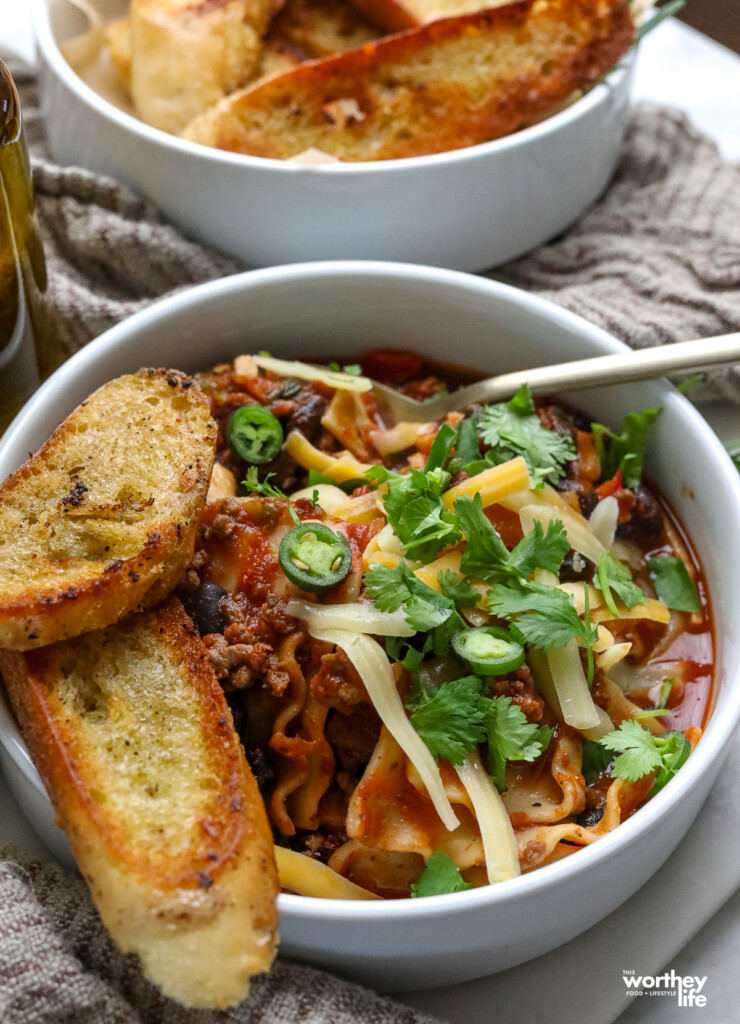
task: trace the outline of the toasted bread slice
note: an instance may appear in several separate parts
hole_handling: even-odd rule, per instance
[[[272,22],[265,44],[280,40],[305,54],[305,59],[314,59],[344,52],[378,39],[383,34],[371,24],[349,0],[286,0],[285,6]]]
[[[129,92],[131,87],[131,28],[130,19],[116,19],[107,25],[105,31],[105,42],[113,65],[118,75],[122,86]]]
[[[171,133],[178,133],[192,119],[227,94],[241,87],[253,77],[259,61],[261,40],[276,9],[273,0],[132,0],[130,11],[131,31],[131,94],[139,115],[148,123]]]
[[[172,590],[192,555],[199,511],[204,507],[217,436],[208,400],[194,381],[177,371],[158,369],[121,377],[99,389],[61,424],[44,446],[0,486],[0,647],[30,649],[106,626],[140,605],[154,605]]]
[[[288,158],[313,147],[346,161],[400,158],[447,151],[484,142],[512,132],[567,98],[576,89],[587,88],[612,67],[632,42],[634,31],[626,0],[526,0],[503,7],[440,21],[366,45],[347,53],[302,65],[225,99],[190,124],[182,137],[210,146],[270,158]]]
[[[473,13],[485,9],[491,9],[511,3],[514,0],[352,0],[356,7],[366,15],[369,20],[387,32],[397,32],[418,27],[444,18]]]
[[[268,969],[275,953],[278,885],[271,834],[263,803],[233,726],[232,717],[201,640],[179,602],[173,599],[164,607],[133,615],[109,628],[33,652],[0,651],[0,666],[25,738],[106,927],[122,951],[138,953],[146,974],[165,994],[188,1006],[228,1006],[246,995],[250,975]]]

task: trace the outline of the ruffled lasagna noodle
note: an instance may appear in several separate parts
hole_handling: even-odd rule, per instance
[[[477,677],[451,646],[432,651],[401,598],[389,609],[367,591],[368,579],[379,567],[411,576],[444,601],[443,578],[468,585],[467,604],[454,608],[462,631],[501,626],[516,638],[517,620],[498,617],[489,610],[492,582],[466,573],[468,539],[459,531],[429,555],[393,525],[386,496],[412,469],[424,473],[440,423],[381,424],[368,378],[380,379],[421,400],[466,380],[458,371],[432,369],[410,352],[369,353],[360,368],[321,370],[263,356],[241,358],[200,375],[220,427],[219,459],[193,562],[181,590],[220,677],[271,818],[284,888],[304,895],[346,899],[409,897],[434,855],[446,855],[462,885],[497,884],[570,855],[615,829],[650,797],[660,772],[655,765],[637,778],[620,777],[607,741],[626,723],[650,743],[664,735],[683,735],[695,746],[709,710],[714,651],[709,600],[699,564],[673,513],[642,482],[626,487],[619,470],[608,474],[589,422],[541,399],[528,415],[570,444],[570,457],[541,484],[532,477],[531,461],[502,445],[502,457],[480,431],[470,472],[454,461],[464,416],[483,417],[479,408],[448,416],[447,426],[457,433],[444,459],[435,523],[457,514],[462,500],[478,507],[509,553],[524,539],[561,531],[567,553],[556,572],[538,565],[524,573],[518,586],[557,590],[594,634],[589,648],[581,636],[545,650],[526,643],[526,661],[500,674]],[[481,708],[496,708],[538,741],[494,766],[489,717],[455,763],[441,756],[411,710],[420,707],[420,679],[437,689],[461,679],[480,691]],[[297,525],[322,524],[346,541],[351,561],[343,580],[325,588],[303,589],[286,574],[281,542]],[[229,441],[228,425],[235,410],[254,404],[268,410],[280,425],[284,443],[270,463],[251,466]],[[659,596],[647,563],[665,557],[680,561],[699,598],[698,611],[672,610]],[[598,570],[611,559],[626,586],[605,593]],[[218,614],[203,612],[206,593],[218,596]]]

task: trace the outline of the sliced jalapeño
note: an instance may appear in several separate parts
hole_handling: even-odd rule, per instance
[[[314,591],[330,587],[342,581],[348,574],[351,568],[352,556],[348,541],[342,533],[336,532],[324,524],[315,522],[304,522],[291,529],[283,538],[279,547],[279,563],[286,577],[297,586],[304,590]]]
[[[503,675],[515,670],[522,665],[525,655],[523,645],[514,640],[508,630],[497,627],[479,627],[460,631],[452,637],[451,644],[454,654],[478,676],[490,676]]]
[[[235,410],[229,418],[226,430],[226,439],[230,448],[247,464],[258,465],[271,462],[281,450],[284,437],[283,429],[277,418],[267,409],[258,405],[246,405]]]

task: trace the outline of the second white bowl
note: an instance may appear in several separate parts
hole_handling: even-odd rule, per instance
[[[167,217],[194,237],[256,266],[324,259],[374,259],[419,262],[464,270],[481,270],[503,263],[545,242],[576,221],[604,190],[614,170],[624,130],[635,61],[633,52],[604,81],[570,107],[546,121],[499,140],[451,152],[409,159],[306,167],[282,161],[233,154],[189,143],[150,127],[101,98],[74,73],[59,50],[59,44],[86,30],[85,18],[66,0],[32,0],[44,117],[52,153],[59,163],[81,165],[124,182],[154,201]],[[111,0],[111,14],[123,6]]]

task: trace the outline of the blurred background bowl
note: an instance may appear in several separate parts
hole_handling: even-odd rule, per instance
[[[283,161],[233,154],[189,143],[147,125],[102,98],[76,75],[58,47],[88,29],[87,19],[66,0],[31,0],[39,63],[42,105],[51,152],[59,163],[86,167],[124,182],[153,201],[167,217],[191,235],[257,267],[296,261],[361,258],[418,262],[464,270],[481,270],[503,263],[549,240],[578,219],[604,190],[614,170],[626,122],[635,55],[632,50],[605,80],[568,108],[540,123],[497,141],[441,154],[389,161],[303,166]],[[111,18],[126,13],[126,0],[107,0]]]

